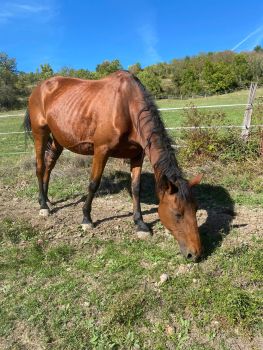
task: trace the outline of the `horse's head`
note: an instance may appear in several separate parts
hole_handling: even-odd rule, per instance
[[[167,184],[164,190],[159,195],[160,201],[158,211],[160,219],[164,226],[169,230],[179,243],[180,249],[183,255],[189,260],[196,261],[201,257],[202,249],[200,237],[198,229],[196,215],[197,205],[191,193],[191,187],[198,184],[201,181],[202,175],[198,175],[189,182],[179,183],[177,180],[173,181],[167,180]],[[185,195],[181,192],[186,191]]]

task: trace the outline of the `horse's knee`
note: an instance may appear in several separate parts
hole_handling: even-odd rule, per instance
[[[39,179],[39,177],[43,177],[44,173],[44,167],[41,163],[40,165],[37,165],[36,168],[36,175]]]

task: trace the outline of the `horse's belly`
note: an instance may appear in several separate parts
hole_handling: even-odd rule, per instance
[[[117,158],[126,158],[130,159],[135,158],[138,156],[142,154],[142,149],[140,145],[133,143],[129,143],[123,144],[123,143],[117,146],[119,147],[114,148],[111,153],[111,156]]]
[[[88,142],[84,142],[77,145],[70,147],[65,147],[69,150],[75,153],[85,155],[93,155],[94,153],[94,147],[93,143]]]

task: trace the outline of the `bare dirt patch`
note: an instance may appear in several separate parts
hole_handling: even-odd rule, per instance
[[[39,207],[38,202],[17,197],[14,191],[10,188],[0,184],[1,201],[0,204],[0,218],[22,219],[30,222],[32,226],[48,233],[50,239],[66,239],[70,240],[88,235],[98,236],[108,238],[121,239],[124,232],[131,232],[131,238],[136,238],[132,217],[132,203],[128,192],[124,191],[118,194],[99,195],[93,200],[92,216],[96,227],[84,233],[80,226],[82,218],[83,195],[79,195],[68,199],[61,199],[54,203],[54,207],[52,212],[47,218],[39,216]],[[237,206],[231,209],[223,207],[215,207],[207,203],[203,206],[201,202],[201,208],[197,214],[199,226],[202,232],[206,232],[210,235],[227,235],[231,231],[235,230],[235,244],[249,242],[252,237],[263,232],[263,208],[258,207],[254,208],[242,206]],[[156,204],[149,203],[142,203],[143,216],[145,221],[153,230],[153,234],[161,234],[166,237],[165,232],[159,222]],[[231,241],[231,234],[225,242]]]

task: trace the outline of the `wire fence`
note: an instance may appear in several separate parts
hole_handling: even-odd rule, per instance
[[[194,108],[199,109],[221,108],[244,107],[248,109],[252,108],[252,104],[244,103],[238,104],[232,104],[210,105],[203,105],[191,107],[177,107],[159,108],[159,111],[163,112],[170,111],[186,110]],[[178,131],[182,130],[187,131],[187,130],[204,129],[244,129],[244,125],[214,125],[212,126],[186,126],[170,127],[166,127],[167,130],[178,130]],[[33,150],[29,150],[31,151],[3,152],[0,153],[0,157],[10,155],[25,154],[32,153]],[[0,137],[5,136],[20,135],[25,134],[25,131],[11,131],[9,132],[0,132]],[[3,118],[14,118],[23,117],[25,113],[20,113],[16,114],[4,114],[0,115],[0,119]],[[263,124],[252,124],[249,128],[262,128]]]
[[[193,107],[198,109],[216,108],[220,108],[237,107],[247,106],[245,107],[250,108],[253,106],[251,104],[243,103],[241,104],[230,104],[212,105],[205,105],[195,106]],[[193,108],[192,106],[187,106],[183,107],[178,107],[164,108],[160,108],[157,110],[162,111],[172,111],[192,109]],[[20,117],[24,116],[24,113],[21,113],[17,114],[4,114],[0,115],[0,118],[12,118]]]

